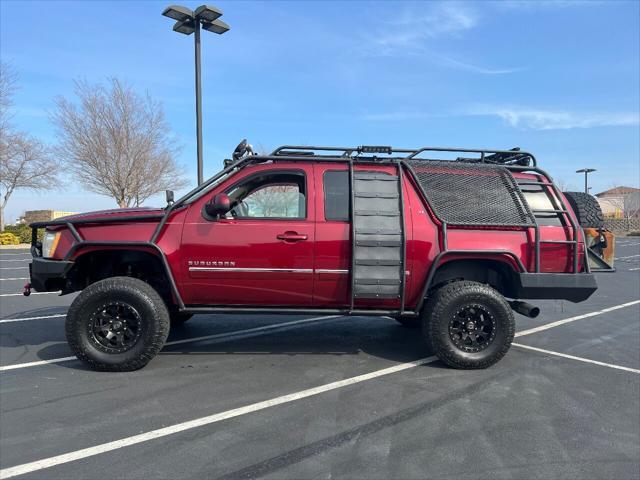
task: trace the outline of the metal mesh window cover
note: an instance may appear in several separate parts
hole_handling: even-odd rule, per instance
[[[407,160],[413,174],[421,186],[431,207],[438,218],[448,224],[459,225],[530,226],[535,224],[535,220],[511,172],[505,167],[494,165],[445,161]]]

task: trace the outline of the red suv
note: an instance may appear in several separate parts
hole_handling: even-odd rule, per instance
[[[161,350],[171,326],[183,323],[194,314],[220,312],[331,313],[392,317],[407,327],[421,327],[427,346],[445,363],[456,368],[484,368],[498,361],[508,351],[514,335],[514,310],[534,318],[540,310],[521,299],[566,299],[577,303],[586,299],[597,289],[578,214],[544,171],[537,167],[534,155],[518,150],[481,150],[436,148],[402,149],[381,146],[337,147],[280,147],[269,155],[254,155],[244,140],[221,172],[174,202],[172,192],[167,192],[167,206],[92,212],[34,224],[29,288],[41,291],[81,292],[67,312],[66,326],[67,341],[77,357],[96,369],[121,371],[142,368]],[[583,211],[593,211],[593,197],[572,195],[571,202],[590,203]],[[37,229],[46,228],[43,241],[38,243]]]

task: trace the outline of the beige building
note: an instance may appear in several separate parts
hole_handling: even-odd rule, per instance
[[[62,217],[75,214],[78,212],[70,212],[50,210],[36,210],[32,211],[26,211],[23,217],[20,218],[19,223],[29,224],[33,222],[48,221],[56,219]]]
[[[599,193],[595,195],[599,203],[605,218],[635,218],[640,216],[640,189],[631,187],[619,186]]]

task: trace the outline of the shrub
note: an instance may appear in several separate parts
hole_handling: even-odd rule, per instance
[[[627,234],[627,236],[640,236],[640,231],[632,231]]]
[[[12,233],[18,237],[21,243],[31,243],[31,229],[28,225],[22,224],[17,225],[12,225],[6,226],[4,232],[8,232]],[[44,230],[39,228],[38,233],[38,240],[41,241],[44,234]]]
[[[4,233],[0,233],[0,245],[17,245],[20,243],[20,239],[14,234],[9,232],[2,232]]]

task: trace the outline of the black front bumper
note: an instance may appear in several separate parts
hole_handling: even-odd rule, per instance
[[[597,289],[597,283],[594,275],[587,273],[568,274],[552,273],[521,273],[517,275],[516,282],[514,286],[514,298],[523,299],[565,299],[575,303],[583,301],[589,298]]]
[[[47,259],[40,257],[34,257],[32,262],[29,266],[30,272],[30,279],[31,287],[36,291],[42,292],[47,291],[55,291],[63,289],[66,279],[66,275],[74,262],[68,261]]]

